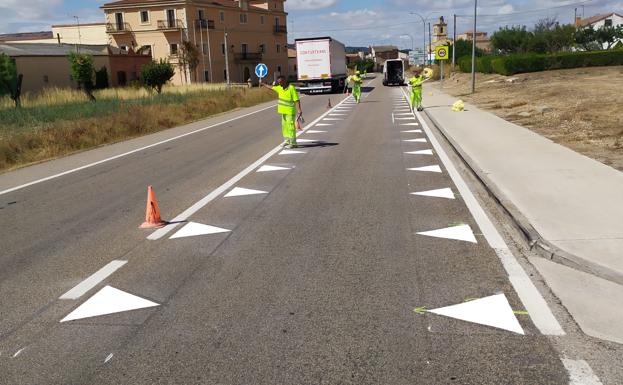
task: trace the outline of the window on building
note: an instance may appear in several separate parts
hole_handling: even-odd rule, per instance
[[[262,26],[265,22],[264,15],[261,15],[260,18],[260,24],[262,24]]]
[[[144,11],[140,11],[140,19],[142,24],[148,24],[150,21],[149,15],[149,11],[145,10]]]
[[[225,49],[225,44],[223,43],[221,43],[221,47],[222,55],[224,56],[226,52]]]
[[[170,46],[170,54],[173,55],[177,55],[178,53],[178,49],[179,47],[177,43],[171,43]]]
[[[281,73],[281,66],[277,66],[277,72],[280,73]]]
[[[264,53],[266,52],[266,45],[264,44],[260,44],[259,47],[259,52],[263,54]]]
[[[124,45],[120,45],[119,47],[121,51],[128,52],[128,46]]]
[[[224,69],[224,80],[227,80],[227,69]]]
[[[209,71],[205,70],[207,71],[204,71],[204,80],[205,82],[209,82],[210,80],[209,75]]]
[[[44,83],[48,83],[49,82],[49,78],[48,75],[43,75],[43,81]]]
[[[198,12],[198,19],[201,20],[205,20],[205,10],[201,9],[200,9],[196,12]]]
[[[246,13],[241,13],[240,16],[240,23],[242,24],[246,24],[248,21],[248,14]]]
[[[275,17],[275,26],[279,26],[280,24],[280,19],[277,17]]]
[[[280,44],[277,44],[276,47],[276,52],[279,53],[281,52],[281,48]]]
[[[225,20],[225,15],[224,11],[220,11],[219,14],[219,19],[222,24]]]
[[[203,43],[202,48],[202,52],[205,56],[206,55],[209,53],[209,47],[208,43]]]
[[[613,23],[613,20],[611,19],[608,19],[604,20],[604,26],[607,27],[612,27]]]
[[[248,44],[244,43],[242,43],[241,46],[241,52],[243,53],[247,53],[248,51]]]

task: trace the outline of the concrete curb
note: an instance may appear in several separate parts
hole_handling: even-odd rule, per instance
[[[454,139],[430,113],[426,107],[423,112],[437,130],[451,146],[455,152],[463,161],[491,195],[510,217],[523,236],[529,248],[538,252],[540,256],[551,261],[607,280],[623,286],[623,274],[566,251],[556,246],[544,239],[525,216],[521,212],[500,190],[487,176],[478,169],[477,164],[460,146]]]

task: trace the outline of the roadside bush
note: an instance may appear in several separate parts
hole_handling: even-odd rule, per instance
[[[549,70],[599,66],[623,65],[623,51],[615,50],[611,51],[589,52],[566,53],[564,54],[546,55],[531,54],[523,55],[512,55],[504,57],[498,57],[492,60],[492,67],[493,71],[506,76],[521,73],[535,72]]]
[[[484,73],[493,73],[494,71],[492,65],[492,61],[498,56],[488,55],[487,56],[477,57],[476,60],[476,71]],[[457,62],[460,70],[467,73],[471,72],[471,56],[464,56],[459,58]]]
[[[141,70],[141,78],[145,86],[150,89],[154,89],[159,95],[161,92],[163,87],[175,74],[173,66],[167,61],[162,59],[157,62],[151,62],[143,66]]]

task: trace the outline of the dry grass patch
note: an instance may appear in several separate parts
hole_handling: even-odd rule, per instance
[[[471,75],[459,73],[454,75],[444,83],[443,91],[476,105],[505,119],[526,127],[556,142],[620,170],[623,171],[623,114],[620,107],[623,103],[623,65],[614,67],[597,67],[550,71],[511,76],[516,79],[512,83],[505,81],[510,78],[495,74],[491,75],[477,74],[477,93],[470,95]]]
[[[102,145],[120,141],[203,119],[216,114],[273,100],[274,96],[272,92],[262,89],[213,89],[187,87],[187,89],[168,90],[161,95],[153,95],[146,92],[143,97],[137,97],[136,91],[106,90],[105,97],[100,94],[97,102],[92,103],[71,91],[59,91],[59,98],[64,97],[64,103],[56,103],[52,94],[43,94],[32,100],[20,110],[10,109],[0,110],[0,170],[6,170]],[[49,105],[41,104],[49,98],[54,99]]]

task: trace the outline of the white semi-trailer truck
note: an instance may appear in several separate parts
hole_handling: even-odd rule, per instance
[[[298,80],[301,84],[300,91],[304,93],[340,92],[344,89],[347,76],[346,54],[344,45],[338,41],[329,37],[318,37],[312,38],[296,39],[297,64]]]

